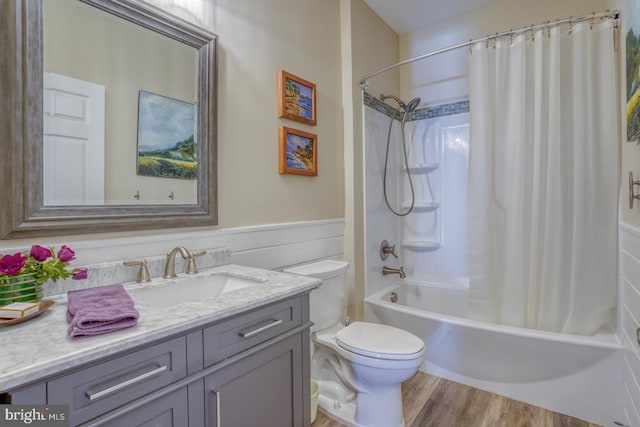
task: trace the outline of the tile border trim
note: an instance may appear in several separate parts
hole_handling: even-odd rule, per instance
[[[469,113],[469,100],[462,101],[420,108],[408,114],[407,121],[414,121],[446,116],[465,113]],[[401,120],[402,116],[396,109],[365,91],[363,91],[363,104],[391,118],[392,117],[397,120]]]

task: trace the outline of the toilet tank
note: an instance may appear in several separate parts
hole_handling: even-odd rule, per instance
[[[310,320],[314,322],[312,330],[317,331],[327,328],[343,320],[345,315],[346,301],[346,274],[350,263],[344,261],[325,260],[283,270],[286,272],[322,279],[322,283],[320,287],[312,291],[310,295]]]

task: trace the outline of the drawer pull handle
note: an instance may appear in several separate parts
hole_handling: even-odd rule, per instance
[[[128,387],[144,380],[159,374],[167,370],[167,365],[162,365],[162,366],[142,374],[136,377],[127,380],[123,382],[94,393],[86,392],[86,396],[91,400],[99,399],[105,396],[119,391],[124,388]]]
[[[221,427],[221,407],[220,402],[221,398],[219,390],[218,392],[215,392],[216,398],[216,427]]]
[[[283,322],[280,318],[279,320],[274,320],[270,323],[268,324],[248,332],[241,331],[239,334],[242,338],[248,338],[260,333],[264,331],[279,325]]]

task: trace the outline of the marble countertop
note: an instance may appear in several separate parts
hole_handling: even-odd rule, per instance
[[[44,378],[58,372],[194,328],[316,288],[320,283],[319,279],[230,264],[202,271],[199,276],[215,273],[225,273],[242,277],[264,279],[263,283],[253,287],[240,289],[196,302],[189,302],[163,309],[155,308],[136,302],[136,308],[140,315],[136,326],[123,330],[92,337],[72,339],[67,335],[68,324],[65,317],[67,306],[66,293],[46,298],[55,301],[55,305],[45,312],[31,320],[10,326],[0,326],[0,393]],[[125,290],[141,286],[136,284],[125,284]],[[179,287],[180,283],[175,282],[174,286]]]

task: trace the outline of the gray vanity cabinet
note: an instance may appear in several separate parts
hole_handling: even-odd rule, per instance
[[[164,340],[132,348],[125,352],[81,366],[48,378],[41,382],[11,391],[12,403],[31,404],[69,404],[69,426],[121,426],[187,427],[219,426],[228,427],[260,426],[271,427],[308,427],[310,418],[309,329],[308,293],[296,296],[259,307],[168,337]]]

